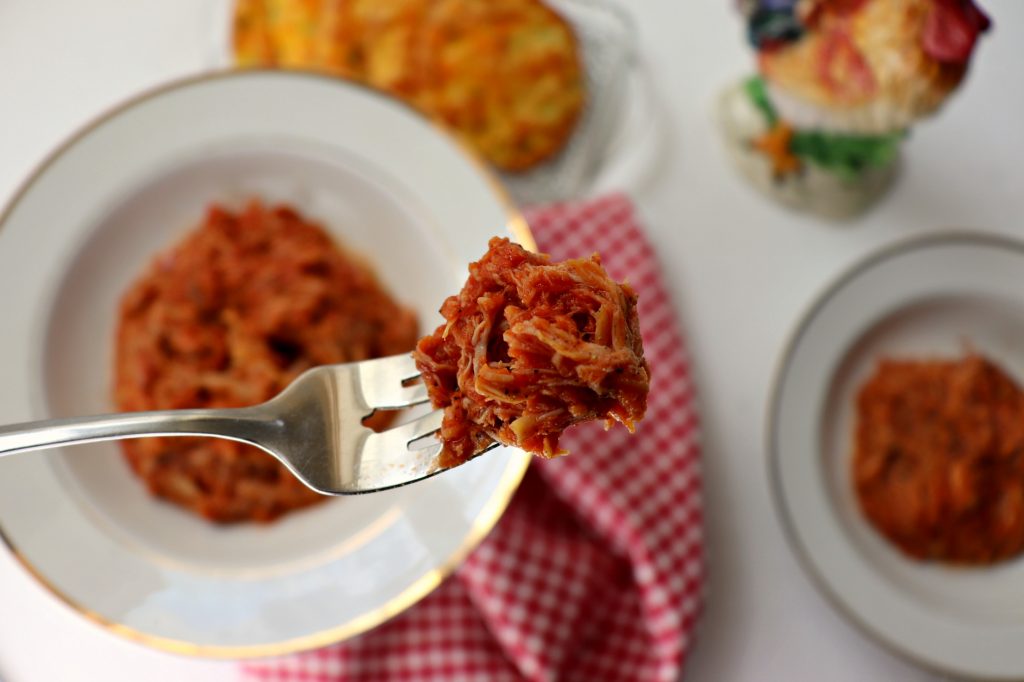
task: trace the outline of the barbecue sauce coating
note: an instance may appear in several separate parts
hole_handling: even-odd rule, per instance
[[[440,311],[446,322],[420,341],[414,355],[434,405],[445,410],[440,437],[445,445],[438,462],[444,468],[465,462],[494,440],[546,458],[566,454],[558,446],[559,435],[570,426],[590,420],[604,420],[609,427],[616,420],[632,431],[646,410],[650,371],[642,346],[634,291],[626,284],[618,284],[605,273],[598,255],[552,264],[548,256],[530,253],[507,239],[493,237],[483,258],[469,267],[469,277],[461,292],[445,301]]]

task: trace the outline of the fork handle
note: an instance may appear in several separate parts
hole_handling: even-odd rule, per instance
[[[283,426],[279,421],[269,417],[258,408],[207,409],[156,411],[101,415],[77,418],[35,421],[0,427],[0,457],[25,451],[51,448],[84,443],[151,436],[213,436],[258,445]]]

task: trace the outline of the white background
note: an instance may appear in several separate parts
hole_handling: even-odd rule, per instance
[[[811,300],[837,273],[880,245],[913,235],[955,226],[1024,236],[1024,170],[1019,161],[1024,154],[1024,4],[1017,0],[982,0],[996,22],[996,31],[984,39],[970,80],[939,117],[916,128],[906,148],[909,164],[895,191],[866,218],[843,226],[822,224],[767,204],[730,172],[711,119],[717,90],[752,67],[730,0],[632,0],[629,4],[669,118],[663,165],[637,196],[688,334],[699,387],[704,430],[710,588],[706,614],[687,676],[695,680],[932,680],[864,637],[831,609],[803,574],[783,536],[769,495],[763,441],[764,414],[773,372],[787,335]],[[210,62],[210,0],[88,0],[0,0],[0,202],[6,201],[26,174],[60,141],[85,122],[140,89],[204,69]],[[99,631],[49,596],[5,553],[0,553],[0,676],[7,682],[42,680],[206,681],[238,678],[234,663],[189,660],[152,652]],[[16,332],[0,325],[0,337]]]

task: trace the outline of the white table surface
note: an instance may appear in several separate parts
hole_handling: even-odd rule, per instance
[[[772,504],[766,474],[763,427],[766,402],[775,365],[788,334],[813,297],[841,270],[878,246],[910,235],[956,226],[1024,236],[1024,169],[1018,160],[1024,153],[1020,122],[1024,104],[1024,4],[1017,0],[982,0],[998,25],[982,44],[971,80],[938,118],[917,127],[906,148],[909,164],[894,193],[864,219],[842,227],[828,226],[769,205],[731,173],[711,121],[714,98],[721,87],[750,69],[751,60],[729,0],[637,0],[629,3],[638,22],[645,51],[667,107],[672,128],[665,142],[665,159],[654,180],[637,195],[689,336],[703,414],[710,585],[706,614],[687,677],[696,680],[924,680],[932,677],[889,654],[840,618],[806,579],[784,538]],[[89,0],[0,0],[0,204],[50,149],[87,120],[142,88],[203,69],[208,62],[209,10],[204,0]],[[96,629],[44,592],[5,552],[0,552],[0,676],[7,682],[46,680],[204,681],[237,679],[236,664],[185,659],[144,649]],[[22,396],[4,395],[0,388],[0,414],[23,416]]]

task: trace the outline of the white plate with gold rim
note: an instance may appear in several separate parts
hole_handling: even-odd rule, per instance
[[[957,567],[909,559],[873,529],[861,512],[853,486],[851,466],[856,394],[881,357],[914,358],[959,357],[970,348],[991,358],[1019,382],[1024,380],[1024,242],[996,236],[962,233],[917,238],[885,249],[855,266],[825,292],[799,324],[779,369],[769,411],[768,438],[770,469],[777,507],[794,550],[820,589],[846,617],[880,642],[920,665],[952,675],[1003,680],[1024,678],[1024,558],[1019,557],[989,566]]]
[[[252,196],[287,202],[326,225],[342,242],[368,257],[393,295],[418,310],[423,331],[439,323],[439,303],[462,284],[468,262],[481,256],[493,234],[507,234],[531,246],[528,229],[480,164],[447,136],[396,101],[341,81],[302,74],[250,72],[197,77],[142,95],[88,126],[52,155],[25,184],[0,219],[0,298],[3,302],[4,333],[0,343],[0,423],[110,411],[113,331],[119,295],[153,255],[198,222],[210,201],[239,205]],[[42,584],[78,612],[118,634],[166,650],[201,656],[240,657],[280,654],[328,644],[362,632],[406,608],[431,591],[483,537],[500,516],[526,468],[527,457],[504,448],[430,481],[379,494],[336,499],[265,526],[214,526],[148,496],[122,460],[116,444],[105,443],[0,459],[0,530],[11,551]]]

